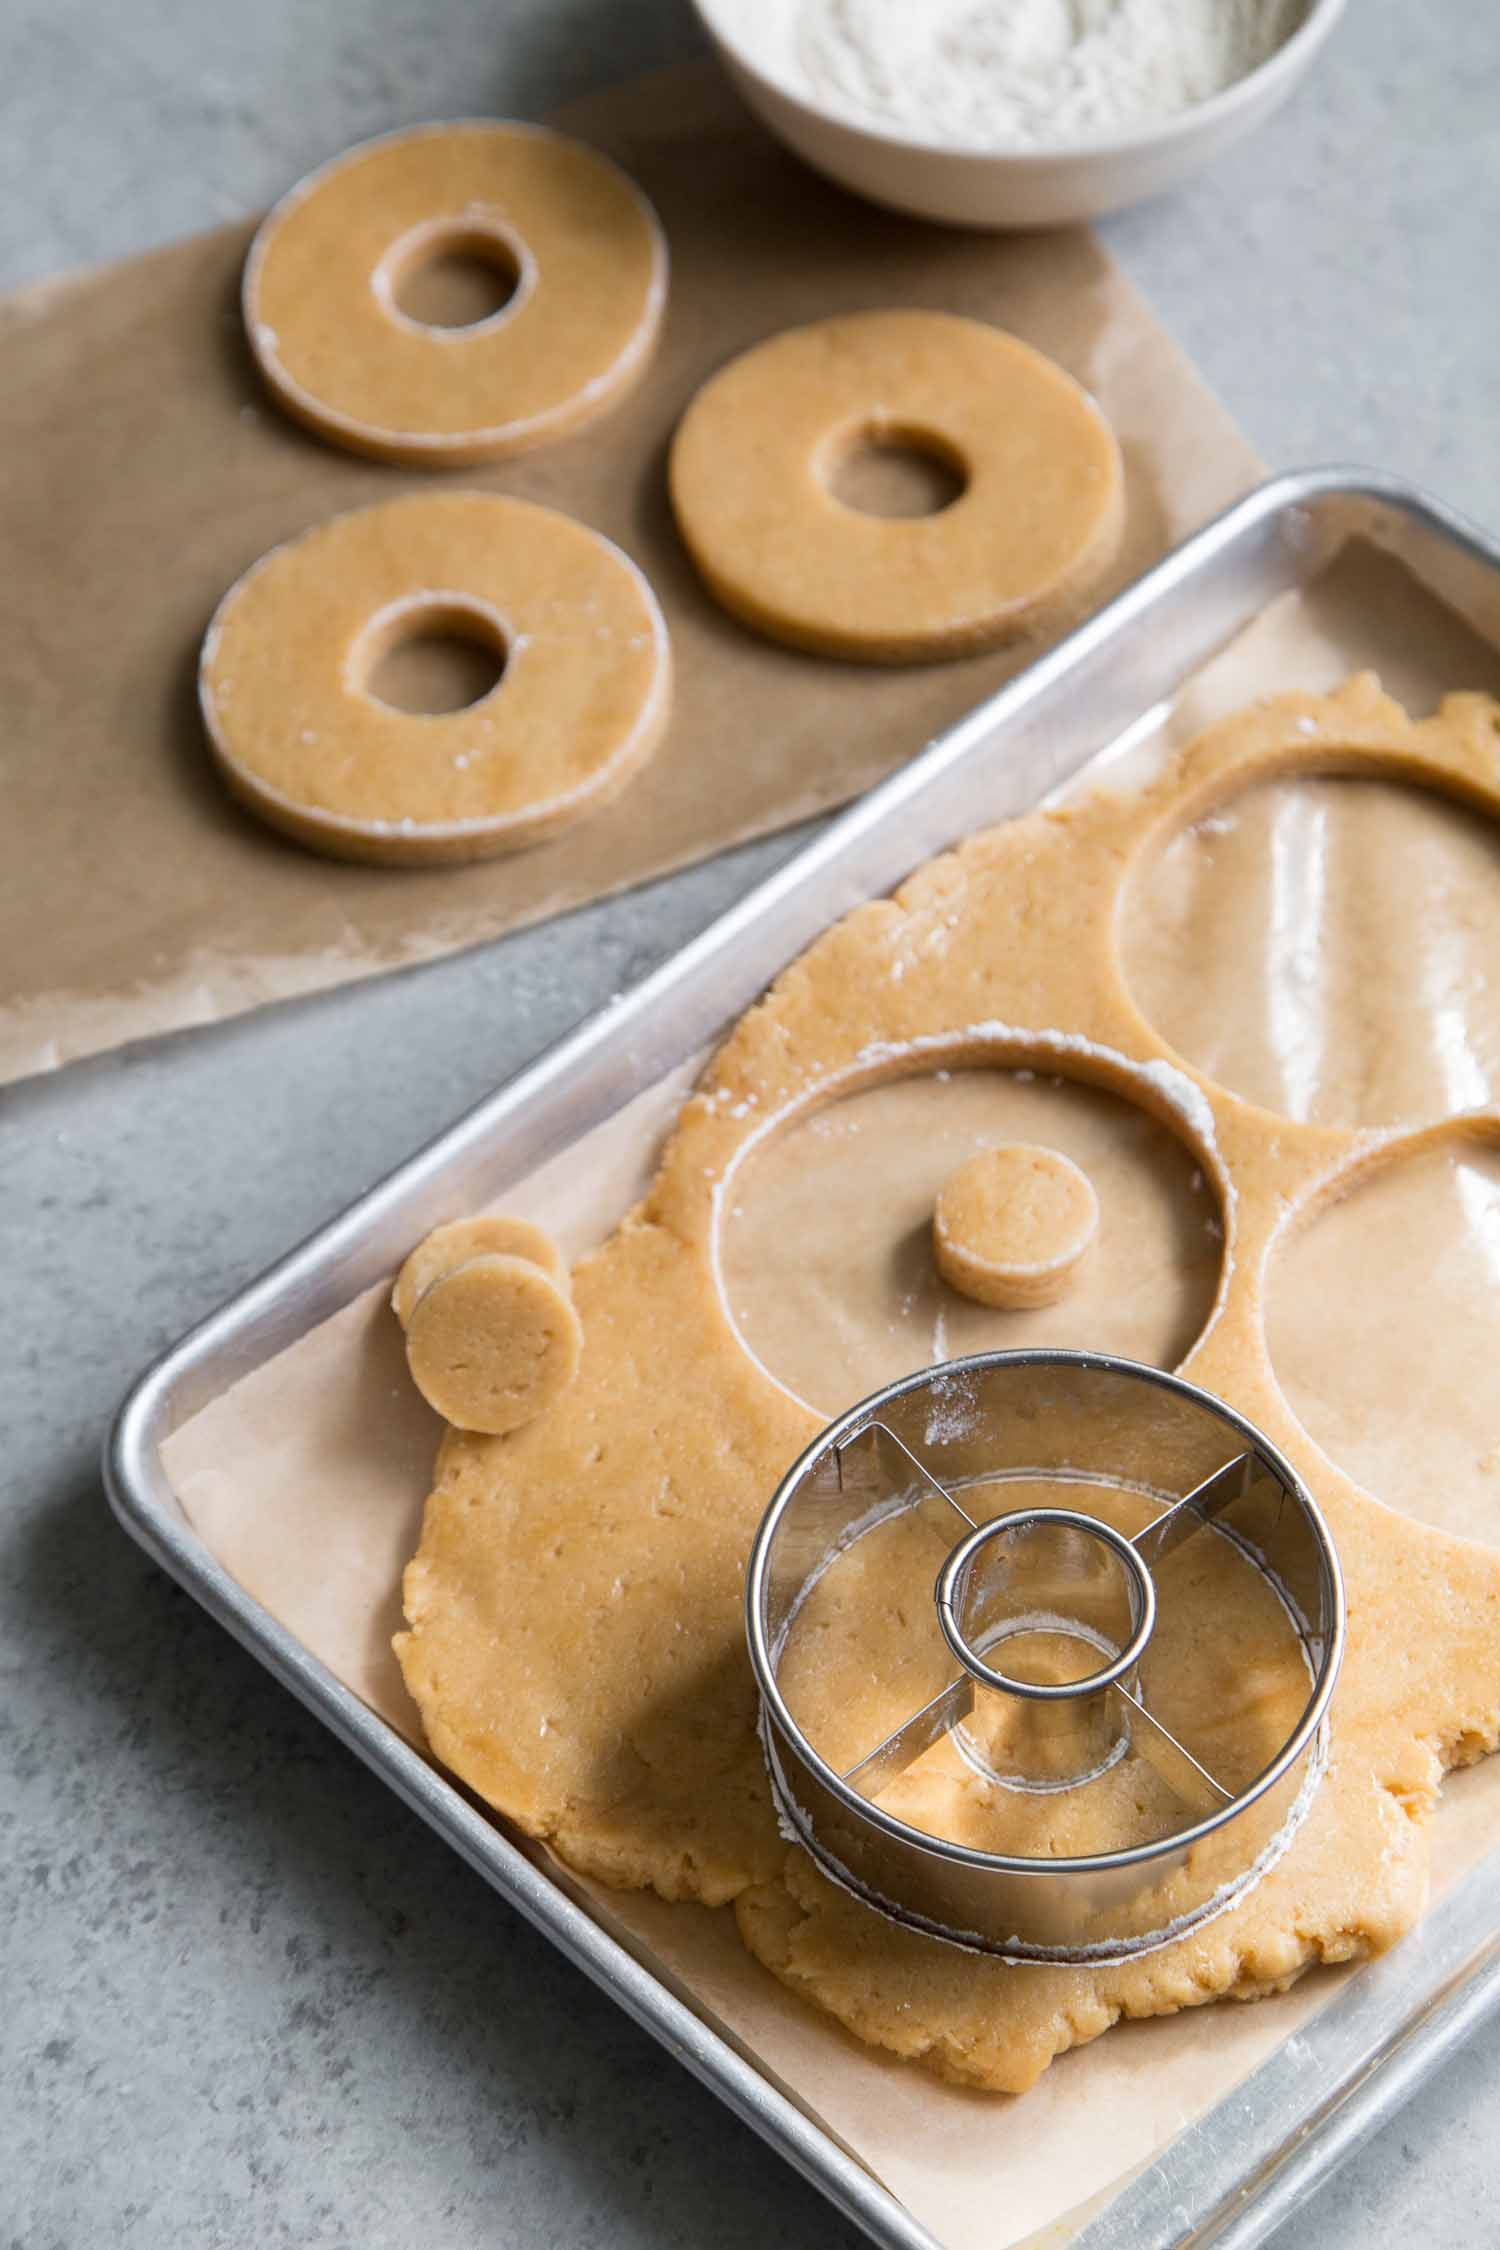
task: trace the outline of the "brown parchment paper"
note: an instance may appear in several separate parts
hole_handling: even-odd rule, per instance
[[[29,290],[0,309],[0,1078],[20,1076],[104,1047],[449,952],[652,876],[850,798],[901,762],[1008,676],[1031,650],[900,672],[841,665],[774,648],[731,621],[705,595],[679,547],[664,498],[663,451],[683,407],[708,372],[761,336],[820,315],[888,303],[945,307],[1003,324],[1054,355],[1094,390],[1121,437],[1128,469],[1128,537],[1104,596],[1255,480],[1257,461],[1223,410],[1091,236],[1081,231],[1006,239],[930,228],[862,205],[800,167],[752,122],[707,65],[643,79],[570,109],[560,121],[620,158],[658,205],[671,243],[672,292],[661,353],[637,392],[593,430],[461,483],[505,490],[562,508],[609,534],[642,564],[663,601],[675,651],[675,710],[666,746],[621,802],[574,831],[513,858],[461,870],[379,870],[321,860],[259,826],[219,789],[203,749],[193,690],[197,645],[219,595],[259,554],[329,514],[431,483],[324,447],[278,415],[253,376],[240,332],[236,282],[250,228],[236,225],[117,266]]]
[[[1181,2130],[1229,2092],[1358,1970],[1314,1972],[1285,1997],[1251,2006],[1222,2003],[1154,2023],[1123,2025],[1057,2064],[1019,2101],[964,2092],[862,2047],[762,1973],[741,1948],[729,1915],[596,1888],[536,1853],[555,1880],[863,2161],[949,2250],[1062,2243]],[[421,1733],[388,1647],[399,1617],[398,1572],[414,1546],[438,1426],[406,1379],[399,1335],[383,1289],[369,1292],[183,1426],[165,1446],[166,1468],[194,1526],[227,1568],[390,1724],[418,1743]],[[1270,689],[1324,688],[1372,662],[1417,711],[1452,686],[1500,688],[1500,659],[1387,560],[1358,551],[1336,563],[1318,588],[1281,599],[1189,685],[1152,740],[1103,772],[1110,786],[1142,771],[1210,718]],[[599,1239],[649,1179],[657,1145],[695,1072],[687,1066],[505,1198],[505,1206],[548,1224],[572,1255]],[[1493,1273],[1473,1257],[1462,1301],[1390,1311],[1387,1373],[1375,1377],[1393,1396],[1421,1396],[1425,1375],[1443,1364],[1445,1322],[1474,1331],[1471,1359],[1494,1348]],[[1402,1503],[1418,1488],[1424,1513],[1465,1533],[1500,1536],[1500,1476],[1491,1521],[1475,1513],[1471,1487],[1447,1498],[1422,1476],[1424,1435],[1417,1418],[1388,1418],[1380,1450],[1359,1463],[1372,1488]],[[1500,1813],[1500,1760],[1448,1781],[1434,1839],[1437,1887],[1454,1883],[1492,1843]],[[1310,1231],[1311,1264],[1292,1256],[1271,1300],[1278,1338],[1328,1333],[1327,1307],[1342,1270]],[[1201,973],[1201,958],[1184,958],[1184,979]],[[1372,1284],[1356,1266],[1344,1286]]]

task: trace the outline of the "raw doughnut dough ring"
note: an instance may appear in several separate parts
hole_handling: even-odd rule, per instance
[[[934,1213],[933,1244],[937,1268],[950,1286],[977,1302],[1003,1309],[1022,1309],[1055,1303],[1066,1291],[1098,1236],[1099,1202],[1087,1175],[1061,1150],[1011,1142],[982,1151],[959,1168],[941,1190]]]
[[[1118,442],[1093,400],[1065,371],[1023,342],[984,323],[940,312],[890,309],[839,317],[780,334],[734,359],[698,392],[678,427],[670,458],[671,495],[681,536],[712,592],[727,609],[766,635],[819,653],[895,664],[963,655],[1058,621],[1096,583],[1115,555],[1123,525],[1123,475]],[[966,489],[947,508],[926,517],[891,519],[848,509],[827,489],[827,472],[861,440],[926,449],[963,474]]]
[[[210,742],[229,789],[264,820],[315,849],[341,857],[403,865],[481,859],[539,841],[589,814],[621,791],[659,743],[669,713],[670,667],[666,621],[638,567],[602,536],[555,511],[497,493],[414,494],[331,519],[262,557],[223,598],[203,642],[199,698]],[[506,655],[504,674],[487,696],[462,709],[437,714],[400,712],[365,691],[363,676],[411,619],[469,630]]]
[[[406,1324],[408,1364],[414,1381],[430,1405],[457,1429],[503,1436],[540,1416],[574,1379],[581,1354],[582,1329],[570,1295],[541,1267],[524,1257],[491,1252],[469,1258],[434,1281],[417,1301]]]
[[[497,1215],[454,1221],[431,1231],[403,1263],[392,1291],[392,1307],[403,1328],[407,1327],[422,1295],[449,1272],[473,1258],[490,1253],[522,1258],[540,1268],[567,1293],[571,1294],[567,1263],[553,1240],[538,1224],[516,1217]]]
[[[659,329],[667,288],[667,252],[660,224],[645,197],[611,161],[579,143],[531,125],[475,121],[418,127],[366,142],[325,164],[294,187],[262,223],[248,255],[241,292],[246,333],[262,374],[283,408],[324,437],[358,452],[416,467],[455,467],[511,456],[575,429],[604,413],[644,369]],[[514,294],[495,314],[463,328],[429,327],[400,312],[393,293],[404,271],[443,250],[487,254],[515,273]]]

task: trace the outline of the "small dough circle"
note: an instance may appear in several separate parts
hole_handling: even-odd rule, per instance
[[[290,191],[263,222],[248,255],[241,292],[246,333],[262,373],[282,407],[326,438],[364,454],[416,467],[448,468],[508,457],[575,429],[604,413],[643,370],[658,332],[666,298],[667,254],[661,227],[648,201],[616,165],[580,143],[528,124],[475,121],[418,127],[366,142],[323,165]],[[400,312],[394,292],[404,270],[447,249],[488,252],[516,273],[513,295],[494,315],[465,327],[429,327]]]
[[[428,1289],[460,1265],[484,1254],[501,1254],[522,1259],[538,1267],[567,1294],[572,1294],[568,1267],[560,1249],[544,1229],[525,1219],[496,1214],[450,1222],[431,1231],[403,1263],[393,1289],[391,1305],[403,1329],[407,1327],[418,1302]]]
[[[210,742],[229,790],[263,819],[312,848],[339,857],[404,865],[482,859],[538,841],[589,814],[627,785],[663,736],[671,697],[667,626],[643,573],[606,538],[556,511],[501,494],[450,492],[409,495],[327,520],[261,558],[224,596],[205,636],[199,670],[200,705]],[[505,654],[504,673],[490,693],[465,708],[435,714],[397,710],[368,693],[362,682],[385,649],[423,623],[482,635]]]
[[[1113,432],[1089,394],[1056,364],[1014,337],[979,321],[930,310],[884,310],[834,318],[780,334],[730,362],[697,393],[677,429],[670,456],[671,497],[682,538],[711,591],[727,609],[767,636],[825,654],[894,664],[961,655],[1006,641],[1060,618],[1098,581],[1117,551],[1124,515],[1122,458]],[[933,452],[963,474],[966,487],[951,505],[929,516],[893,518],[864,514],[836,500],[826,480],[842,455],[868,440]]]
[[[431,1406],[456,1428],[492,1435],[504,1435],[537,1418],[573,1382],[581,1355],[582,1327],[570,1298],[541,1268],[524,1258],[489,1252],[469,1260],[430,1285],[414,1307],[406,1332],[408,1363],[414,1381]]]
[[[1065,1294],[1097,1236],[1100,1206],[1088,1176],[1060,1150],[1011,1142],[984,1150],[961,1166],[941,1188],[933,1217],[933,1248],[938,1271],[949,1285],[976,1302],[1003,1309],[1021,1309],[1051,1304]]]

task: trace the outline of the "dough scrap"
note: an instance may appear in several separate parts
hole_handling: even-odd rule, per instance
[[[823,654],[899,665],[970,653],[1058,624],[1098,582],[1117,552],[1124,521],[1123,472],[1115,435],[1087,392],[1044,354],[986,323],[942,312],[898,308],[841,316],[782,333],[742,354],[702,386],[677,428],[668,465],[672,501],[682,539],[715,598],[760,633]],[[927,451],[952,464],[965,480],[960,497],[934,515],[896,519],[867,515],[838,502],[825,482],[838,457],[863,439]]]
[[[555,1242],[540,1226],[521,1218],[497,1215],[450,1222],[431,1231],[408,1257],[399,1271],[392,1293],[392,1309],[405,1329],[420,1298],[437,1280],[467,1260],[490,1252],[521,1258],[538,1267],[566,1293],[572,1294],[567,1264]]]
[[[971,839],[827,931],[738,1025],[686,1105],[647,1198],[574,1276],[586,1334],[579,1378],[565,1403],[506,1442],[448,1436],[404,1593],[409,1629],[395,1645],[436,1754],[491,1804],[588,1874],[673,1897],[735,1902],[745,1942],[781,1979],[867,2040],[967,2086],[1019,2092],[1060,2053],[1127,2017],[1282,1989],[1311,1965],[1381,1951],[1414,1922],[1426,1897],[1427,1817],[1444,1770],[1487,1754],[1500,1740],[1500,1554],[1394,1514],[1338,1472],[1295,1421],[1271,1374],[1263,1335],[1267,1254],[1290,1218],[1396,1149],[1433,1145],[1460,1127],[1444,1124],[1385,1142],[1256,1110],[1182,1065],[1132,1002],[1115,947],[1120,889],[1139,850],[1273,772],[1361,771],[1438,786],[1500,815],[1500,710],[1484,696],[1451,696],[1435,718],[1414,723],[1364,675],[1331,696],[1273,698],[1208,731],[1149,789],[1042,812]],[[1305,1476],[1331,1524],[1349,1595],[1348,1649],[1331,1711],[1331,1763],[1290,1852],[1228,1911],[1159,1951],[1104,1968],[1013,1968],[904,1931],[829,1884],[777,1833],[760,1755],[741,1608],[744,1556],[777,1480],[822,1423],[743,1349],[717,1284],[717,1233],[739,1164],[769,1131],[859,1082],[975,1065],[1051,1070],[1110,1087],[1174,1128],[1212,1182],[1229,1230],[1220,1299],[1182,1370],[1252,1418]]]
[[[608,804],[635,776],[663,737],[671,698],[667,626],[646,579],[629,559],[599,534],[556,511],[493,492],[412,494],[330,519],[261,557],[224,596],[205,636],[199,670],[199,700],[211,748],[229,790],[268,824],[329,855],[398,865],[482,860],[544,839]],[[499,683],[471,706],[438,714],[400,711],[370,695],[362,683],[375,656],[409,627],[465,625],[506,653]]]
[[[1051,1304],[1064,1295],[1095,1240],[1099,1225],[1099,1199],[1085,1173],[1059,1150],[1011,1143],[979,1153],[948,1179],[939,1195],[933,1222],[934,1254],[939,1271],[950,1286],[977,1302],[1004,1309]]]
[[[498,1436],[517,1430],[552,1407],[576,1376],[581,1346],[581,1325],[571,1299],[545,1271],[525,1258],[488,1251],[466,1261],[439,1277],[419,1298],[406,1325],[407,1356],[412,1377],[428,1402],[456,1429]]]
[[[643,195],[614,163],[582,144],[533,125],[471,121],[411,128],[361,144],[329,162],[292,188],[261,225],[246,261],[242,297],[247,337],[267,383],[283,408],[327,439],[358,452],[413,467],[450,468],[512,456],[591,422],[610,408],[646,367],[660,325],[667,288],[667,252],[660,224]],[[403,270],[445,251],[485,254],[515,274],[514,294],[494,315],[464,328],[430,327],[403,314],[394,297]]]

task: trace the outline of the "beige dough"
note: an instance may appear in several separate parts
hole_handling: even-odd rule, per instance
[[[1474,1137],[1473,1119],[1383,1141],[1253,1108],[1182,1063],[1134,1005],[1116,957],[1120,898],[1136,858],[1270,774],[1332,770],[1419,781],[1500,815],[1500,709],[1481,696],[1451,696],[1435,719],[1415,724],[1365,676],[1332,696],[1271,699],[1206,733],[1157,784],[1129,797],[1101,795],[979,835],[827,931],[738,1025],[686,1105],[647,1199],[573,1275],[589,1348],[568,1398],[504,1445],[455,1435],[445,1441],[417,1555],[408,1568],[399,1656],[434,1751],[495,1808],[599,1880],[734,1907],[747,1945],[790,1987],[868,2041],[969,2086],[1019,2092],[1057,2056],[1119,2020],[1283,1988],[1311,1965],[1379,1951],[1413,1924],[1427,1894],[1426,1824],[1443,1770],[1485,1755],[1500,1739],[1500,1553],[1389,1511],[1329,1463],[1294,1417],[1272,1374],[1264,1337],[1264,1275],[1282,1230],[1406,1150]],[[903,1930],[829,1883],[777,1832],[758,1743],[742,1610],[744,1558],[776,1482],[822,1421],[745,1350],[720,1291],[720,1234],[747,1158],[791,1122],[873,1080],[976,1068],[1046,1071],[1107,1088],[1175,1132],[1207,1177],[1227,1227],[1219,1295],[1183,1371],[1255,1421],[1311,1484],[1336,1540],[1349,1596],[1347,1653],[1331,1709],[1331,1762],[1290,1851],[1223,1914],[1157,1951],[1109,1967],[1012,1967]],[[1253,1632],[1254,1615],[1236,1603],[1233,1629]]]
[[[737,357],[700,389],[678,427],[670,455],[670,493],[683,542],[723,606],[766,635],[824,654],[889,663],[919,662],[981,650],[1055,624],[1080,603],[1114,558],[1123,526],[1123,473],[1116,438],[1091,398],[1065,371],[1020,340],[978,321],[933,311],[889,310],[841,316],[781,334]],[[835,499],[827,483],[843,456],[868,443],[925,451],[952,466],[964,483],[959,497],[937,513],[897,519],[862,513]]]
[[[612,162],[583,145],[532,125],[477,121],[400,131],[354,148],[307,177],[278,204],[257,233],[244,270],[243,310],[250,346],[278,402],[324,437],[353,450],[414,467],[450,468],[514,455],[588,423],[610,408],[646,366],[666,302],[667,256],[660,225],[645,198]],[[515,279],[511,299],[488,318],[456,329],[425,325],[401,312],[396,292],[410,269],[446,252],[486,257]]]
[[[447,492],[406,496],[328,520],[261,558],[223,598],[204,640],[199,673],[200,702],[211,746],[229,789],[262,819],[314,849],[343,858],[405,864],[478,860],[540,841],[594,812],[627,786],[662,739],[671,698],[667,629],[649,585],[634,564],[601,535],[552,510],[495,493]],[[400,711],[374,697],[363,684],[385,649],[421,630],[465,630],[505,655],[504,672],[492,691],[468,707],[435,714]]]
[[[570,1297],[538,1266],[524,1258],[491,1252],[472,1257],[433,1282],[417,1301],[405,1326],[408,1362],[413,1379],[433,1408],[457,1429],[500,1436],[519,1429],[551,1407],[577,1376],[583,1333]]]
[[[939,1195],[933,1219],[933,1249],[938,1270],[951,1287],[983,1305],[1020,1309],[1054,1303],[1065,1295],[1099,1230],[1099,1204],[1089,1178],[1062,1151],[1023,1144],[1009,1144],[977,1154],[948,1179]]]
[[[553,1239],[541,1227],[521,1218],[500,1215],[450,1222],[431,1231],[403,1263],[392,1292],[392,1309],[405,1329],[419,1300],[436,1281],[473,1257],[497,1253],[525,1260],[540,1268],[564,1293],[571,1294],[567,1264]]]

